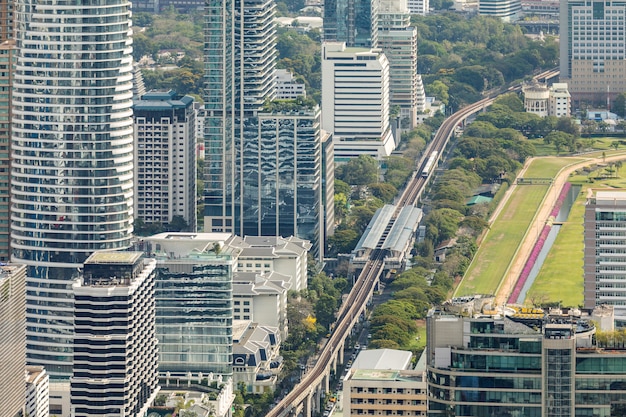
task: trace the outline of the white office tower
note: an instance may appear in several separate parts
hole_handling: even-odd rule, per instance
[[[157,340],[155,328],[155,274],[156,260],[144,259],[142,252],[96,252],[85,261],[82,278],[74,284],[75,298],[75,310],[74,365],[71,380],[71,417],[144,417],[159,391],[157,370],[158,358]]]
[[[26,396],[25,415],[29,417],[47,417],[50,415],[49,410],[49,377],[44,368],[40,366],[26,366]]]
[[[423,15],[427,15],[429,12],[429,0],[408,0],[408,7],[411,14]]]
[[[14,261],[27,265],[27,354],[29,364],[44,365],[51,378],[69,378],[72,372],[73,320],[74,307],[72,285],[78,274],[78,269],[93,251],[129,248],[132,231],[133,176],[132,145],[132,76],[130,2],[126,0],[99,0],[79,2],[73,0],[43,1],[19,0],[14,4],[18,55],[15,70],[13,94],[11,189],[11,235]]]
[[[395,144],[389,122],[389,62],[381,49],[355,48],[347,48],[343,42],[323,42],[322,47],[322,129],[333,134],[335,153],[335,161],[343,161],[366,154],[379,159],[389,156],[395,148]]]
[[[417,117],[418,108],[418,79],[419,75],[417,71],[417,29],[410,24],[410,15],[405,0],[382,0],[379,7],[378,26],[378,46],[383,50],[389,62],[390,106],[399,106],[402,125],[413,129],[417,124]]]

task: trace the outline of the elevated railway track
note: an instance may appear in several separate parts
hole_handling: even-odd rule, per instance
[[[336,325],[330,337],[319,353],[317,360],[312,369],[304,375],[300,382],[271,410],[267,413],[266,417],[285,417],[303,410],[305,417],[311,417],[311,399],[315,392],[327,388],[331,365],[336,362],[341,350],[359,316],[363,313],[384,268],[386,252],[381,248],[384,241],[384,233],[376,248],[370,252],[369,258],[337,314]],[[456,128],[469,117],[485,109],[502,93],[497,93],[465,107],[447,118],[440,127],[424,153],[427,157],[423,157],[414,173],[396,203],[397,209],[385,230],[390,230],[401,208],[408,205],[415,205],[419,202],[422,193]],[[534,78],[540,80],[558,76],[558,69],[552,69],[538,74]],[[427,167],[432,153],[436,151],[436,161]],[[509,88],[506,92],[521,91],[521,85]]]

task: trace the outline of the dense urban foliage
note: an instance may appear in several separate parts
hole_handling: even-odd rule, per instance
[[[418,52],[418,71],[422,76],[427,93],[437,97],[454,110],[468,103],[478,101],[484,91],[499,88],[513,81],[528,77],[536,70],[555,67],[558,62],[558,43],[552,38],[547,38],[544,42],[531,40],[524,35],[519,26],[508,24],[499,19],[482,16],[474,16],[470,18],[460,18],[458,14],[450,13],[443,13],[424,16],[412,16],[412,24],[418,28],[419,37]]]

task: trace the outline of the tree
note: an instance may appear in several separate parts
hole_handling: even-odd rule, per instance
[[[560,117],[557,122],[556,129],[562,132],[567,133],[574,136],[579,136],[580,132],[579,128],[573,118],[569,117]]]
[[[622,93],[618,94],[614,100],[613,103],[612,107],[612,111],[618,115],[619,116],[623,118],[626,116],[626,93],[622,92]]]
[[[343,194],[347,197],[349,197],[351,193],[351,190],[349,185],[345,182],[338,179],[335,179],[334,186],[334,193],[337,194]]]
[[[381,200],[386,203],[391,203],[395,197],[397,195],[398,191],[393,185],[385,183],[377,183],[373,184],[370,184],[368,188],[373,195]]]
[[[338,167],[336,171],[336,177],[345,182],[351,185],[365,185],[377,182],[378,170],[378,162],[372,157],[368,155],[361,155],[357,158],[353,158],[347,163]]]
[[[449,101],[449,93],[448,95],[449,87],[438,79],[431,84],[426,86],[427,94],[435,97],[444,104],[447,105]]]
[[[323,327],[329,328],[331,323],[335,322],[335,312],[337,308],[338,300],[330,295],[326,293],[322,293],[319,298],[315,305],[315,312],[317,320]]]
[[[337,230],[333,235],[328,238],[328,242],[332,252],[335,253],[350,253],[356,244],[360,237],[357,231],[352,229],[345,229],[341,230]]]
[[[177,215],[173,216],[171,221],[167,226],[167,231],[171,232],[175,232],[188,231],[189,229],[189,225],[185,219],[180,215]]]
[[[558,155],[564,147],[568,145],[572,139],[572,135],[566,133],[562,131],[553,131],[544,137],[544,142],[547,144],[553,144]]]

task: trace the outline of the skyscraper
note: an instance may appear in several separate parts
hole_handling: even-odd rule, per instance
[[[205,232],[226,232],[238,235],[293,236],[312,241],[319,259],[323,258],[324,228],[323,192],[321,187],[322,167],[321,155],[323,135],[320,130],[319,111],[305,100],[289,103],[276,103],[276,32],[274,20],[275,0],[208,1],[205,47],[206,73],[205,107],[206,111],[204,193],[205,208],[204,225]]]
[[[274,19],[275,7],[273,0],[208,0],[206,4],[205,31],[205,107],[206,111],[205,150],[205,231],[241,233],[240,217],[241,213],[241,199],[240,168],[237,164],[242,160],[244,150],[241,127],[243,118],[255,116],[266,101],[274,98],[276,50],[275,46],[276,38]]]
[[[624,21],[626,17],[626,1],[600,1],[560,0],[560,82],[567,83],[573,102],[585,101],[603,105],[612,97],[626,90],[626,78],[623,74],[626,70],[626,39],[624,35]]]
[[[16,36],[18,51],[13,93],[11,238],[14,260],[27,265],[27,353],[30,364],[44,365],[52,378],[68,378],[72,371],[73,343],[73,302],[72,283],[86,258],[96,250],[108,250],[129,247],[132,233],[133,174],[132,151],[132,73],[130,3],[126,0],[82,2],[59,0],[45,5],[31,0],[18,0],[15,6]]]
[[[380,47],[386,55],[389,62],[389,76],[390,106],[399,106],[401,111],[401,117],[409,122],[407,127],[414,128],[417,123],[417,112],[423,111],[423,105],[418,94],[417,49],[417,29],[410,25],[410,16],[405,0],[382,0],[380,4],[378,42]]]
[[[180,96],[171,91],[152,91],[134,100],[134,134],[135,140],[134,157],[135,182],[134,187],[135,219],[141,219],[146,225],[160,223],[164,225],[172,222],[174,216],[180,216],[188,226],[185,230],[192,231],[196,230],[196,112],[193,107],[194,99],[190,95]]]
[[[624,222],[626,221],[626,191],[610,191],[598,191],[588,199],[585,207],[584,230],[584,308],[593,308],[604,304],[614,306],[616,326],[623,327],[626,322],[626,309],[623,301],[626,296],[626,273],[624,265],[626,251]]]
[[[343,161],[365,154],[381,159],[390,155],[396,146],[389,122],[389,62],[382,50],[366,48],[346,48],[345,43],[339,42],[323,42],[322,47],[322,129],[333,134],[335,161]]]
[[[245,118],[243,127],[245,151],[240,162],[242,173],[240,184],[242,189],[241,230],[243,236],[294,236],[311,241],[313,257],[321,262],[324,251],[324,214],[322,196],[322,140],[320,128],[320,111],[318,105],[307,108],[300,106],[296,110],[278,109],[272,112],[258,114],[258,116]]]
[[[75,326],[73,374],[71,378],[71,405],[73,417],[145,416],[148,408],[154,400],[159,390],[157,369],[158,359],[157,339],[155,328],[155,274],[156,260],[144,258],[142,252],[96,252],[85,261],[83,276],[74,284],[75,300]]]
[[[329,42],[345,42],[348,47],[354,47],[373,48],[377,47],[378,27],[378,0],[326,0],[324,4],[324,41]]]

